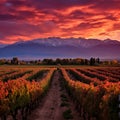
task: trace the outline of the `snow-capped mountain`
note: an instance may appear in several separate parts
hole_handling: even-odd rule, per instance
[[[102,41],[97,39],[93,39],[75,38],[59,38],[53,37],[55,38],[33,39],[35,40],[25,41],[20,41],[10,45],[0,48],[0,58],[10,58],[16,56],[22,59],[25,59],[26,57],[33,58],[40,58],[38,59],[45,58],[73,58],[80,57],[84,58],[97,57],[108,59],[116,59],[116,58],[120,59],[120,43],[119,41],[107,39]]]
[[[101,41],[99,40],[93,39],[89,40],[81,38],[48,38],[46,39],[38,39],[32,40],[32,42],[42,44],[50,45],[55,46],[69,45],[72,46],[70,45],[77,47],[81,46],[84,47],[88,47],[96,45],[101,44]]]
[[[116,40],[112,40],[108,39],[102,41],[97,39],[91,39],[77,38],[62,38],[56,37],[52,37],[50,38],[43,38],[31,40],[26,42],[27,43],[31,42],[41,44],[53,46],[57,46],[68,45],[72,46],[79,47],[79,46],[87,48],[90,47],[102,44],[120,44],[120,42]],[[20,42],[20,43],[24,43],[22,42],[24,41]]]

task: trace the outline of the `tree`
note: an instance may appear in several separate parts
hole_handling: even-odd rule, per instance
[[[13,59],[11,61],[12,64],[18,65],[19,61],[17,57],[13,57]]]
[[[5,64],[6,60],[4,59],[0,59],[0,65]]]
[[[86,58],[85,60],[85,65],[88,65],[89,63],[89,62]]]
[[[98,57],[96,60],[97,65],[98,64],[100,64],[100,59]]]
[[[90,58],[90,65],[95,65],[95,58]]]
[[[55,62],[51,59],[43,59],[42,63],[45,65],[53,65],[54,63]]]
[[[115,59],[111,61],[112,66],[113,65],[117,65],[119,63],[118,60]]]

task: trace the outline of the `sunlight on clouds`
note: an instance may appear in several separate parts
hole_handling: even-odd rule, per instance
[[[29,1],[24,0],[20,1],[20,0],[16,1],[10,0],[1,0],[0,3],[1,12],[0,15],[0,27],[3,29],[0,29],[0,41],[5,42],[12,43],[16,41],[23,40],[28,40],[36,38],[42,38],[58,36],[59,37],[79,37],[90,38],[105,39],[107,38],[120,40],[120,12],[119,7],[120,9],[119,1],[113,0],[109,0],[109,2],[99,0],[97,1],[71,1],[67,2],[63,0],[61,1],[55,0],[57,1],[51,0],[51,2],[47,1],[41,1],[43,2],[31,0]]]

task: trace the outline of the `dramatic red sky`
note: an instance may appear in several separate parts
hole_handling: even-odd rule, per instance
[[[0,42],[6,43],[10,43],[15,42],[21,40],[28,40],[36,38],[57,37],[76,37],[93,38],[104,39],[108,38],[113,39],[120,40],[120,0],[0,0]]]

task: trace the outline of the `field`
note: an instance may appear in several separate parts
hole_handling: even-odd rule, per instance
[[[119,98],[120,92],[120,67],[98,67],[84,66],[86,67],[80,66],[19,66],[0,66],[0,120],[27,120],[25,119],[32,120],[63,120],[67,119],[80,120],[119,120],[119,114],[120,110],[119,106],[120,102]]]

